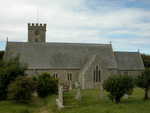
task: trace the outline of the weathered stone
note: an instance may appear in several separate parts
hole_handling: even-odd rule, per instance
[[[39,23],[35,24],[30,24],[29,22],[28,27],[28,41],[31,42],[45,42],[46,36],[46,24],[37,24]]]
[[[129,97],[128,93],[127,95],[126,93],[124,96],[125,99],[128,99]]]
[[[72,81],[69,81],[69,91],[73,90],[72,89]]]
[[[100,98],[103,99],[104,95],[104,91],[102,83],[100,81]]]
[[[75,98],[78,100],[81,100],[81,89],[77,89],[77,93]]]
[[[34,92],[33,95],[34,97],[38,97],[38,96],[37,92]]]
[[[76,82],[76,89],[77,87],[76,91],[77,90],[75,98],[77,100],[81,100],[81,90],[80,83],[78,82]]]
[[[150,89],[149,87],[148,94],[149,100],[150,98]]]
[[[59,109],[64,108],[63,101],[63,86],[59,85],[58,90],[58,98],[56,99],[56,103]]]
[[[67,73],[71,73],[72,77],[72,83],[73,85],[75,81],[79,81],[81,84],[82,89],[92,88],[96,88],[97,87],[94,82],[93,80],[94,76],[93,72],[94,68],[98,65],[100,67],[98,70],[100,73],[102,81],[106,79],[110,76],[116,74],[125,74],[132,75],[132,76],[141,74],[141,73],[144,69],[144,65],[141,56],[139,52],[114,52],[112,46],[112,44],[94,44],[72,43],[45,43],[46,37],[46,24],[28,24],[28,42],[7,42],[6,47],[6,51],[4,55],[4,59],[7,60],[19,55],[20,57],[20,62],[23,63],[27,64],[28,68],[27,67],[26,73],[29,75],[33,75],[45,72],[56,73],[58,73],[59,77],[58,77],[61,81],[65,82],[69,82],[68,78],[67,77]],[[69,89],[72,89],[70,85]]]
[[[76,81],[75,83],[75,87],[76,89],[79,88],[79,82]]]

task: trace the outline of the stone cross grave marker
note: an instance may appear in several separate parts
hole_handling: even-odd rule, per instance
[[[69,91],[73,90],[72,89],[72,81],[69,81]]]
[[[104,91],[102,82],[101,81],[99,85],[100,87],[100,98],[103,99],[104,95]]]
[[[63,101],[63,86],[59,85],[58,90],[58,98],[56,99],[56,103],[59,109],[64,108]]]
[[[76,90],[77,90],[75,98],[77,100],[81,100],[81,90],[80,83],[78,82],[76,82],[75,87],[76,85]]]

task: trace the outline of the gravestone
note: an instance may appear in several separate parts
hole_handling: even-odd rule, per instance
[[[148,98],[150,98],[150,87],[148,90]]]
[[[56,103],[59,109],[64,108],[63,101],[63,86],[59,85],[58,90],[58,98],[56,99]]]
[[[37,92],[33,92],[33,96],[35,97],[39,97],[38,96]]]
[[[77,100],[81,100],[81,90],[80,83],[78,82],[76,82],[75,85],[77,91],[76,94],[75,99]]]
[[[125,99],[128,99],[129,97],[128,93],[127,95],[126,93],[124,96]]]
[[[99,85],[100,87],[100,98],[103,99],[104,95],[104,91],[102,82],[101,81]]]
[[[69,91],[73,90],[72,89],[72,81],[69,81]]]

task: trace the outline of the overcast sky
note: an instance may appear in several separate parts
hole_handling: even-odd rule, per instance
[[[9,41],[27,41],[27,23],[37,22],[37,20],[42,23],[47,23],[47,42],[62,42],[85,43],[108,43],[112,42],[114,50],[121,51],[136,51],[139,49],[141,53],[146,53],[150,54],[150,0],[2,0],[0,6],[0,50],[5,49],[6,36]]]

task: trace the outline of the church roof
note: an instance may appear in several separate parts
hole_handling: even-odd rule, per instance
[[[139,52],[115,52],[116,59],[119,71],[120,70],[144,70],[144,66],[142,58]]]
[[[102,59],[104,63],[104,67],[111,68],[117,68],[117,66],[114,54],[112,49],[111,44],[91,44],[71,43],[37,43],[19,42],[8,42],[7,44],[5,58],[10,58],[19,54],[21,62],[23,62],[27,63],[28,67],[31,68],[35,68],[42,69],[49,68],[54,69],[58,68],[63,69],[61,68],[70,69],[70,68],[75,69],[82,68],[83,65],[86,64],[91,57],[91,56],[96,55]]]

